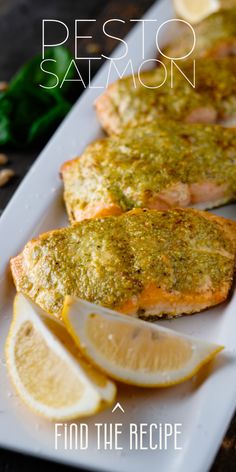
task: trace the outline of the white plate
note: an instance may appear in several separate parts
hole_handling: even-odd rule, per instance
[[[10,257],[17,254],[28,240],[40,232],[66,224],[66,219],[62,199],[62,186],[58,176],[58,169],[62,163],[80,153],[88,143],[99,136],[101,131],[92,106],[94,99],[102,91],[88,88],[45,148],[17,191],[0,220],[0,245],[1,251],[0,296],[1,311],[0,326],[1,359],[0,372],[1,385],[0,392],[0,442],[1,446],[79,466],[105,471],[140,472],[144,470],[158,470],[164,472],[203,472],[208,470],[218,449],[236,405],[236,358],[235,354],[236,342],[236,298],[234,294],[228,303],[198,315],[163,323],[171,328],[212,341],[225,344],[227,353],[219,356],[210,375],[203,381],[200,376],[175,388],[160,390],[138,390],[122,387],[119,391],[118,399],[126,413],[106,411],[86,421],[89,426],[89,449],[84,451],[76,450],[67,451],[61,447],[56,451],[54,447],[54,425],[38,418],[29,412],[16,396],[7,377],[4,359],[4,343],[11,318],[14,289],[9,273],[8,264]],[[128,447],[128,430],[130,422],[141,423],[182,423],[181,450],[150,450],[130,451]],[[125,448],[121,451],[107,451],[97,450],[94,426],[95,422],[123,422],[122,444]],[[141,37],[141,26],[139,23],[128,36],[129,54],[136,69],[140,63]],[[173,16],[170,1],[164,0],[154,5],[145,16],[146,20],[156,18],[158,24]],[[155,57],[154,24],[150,22],[145,33],[146,57]],[[93,82],[93,86],[104,84],[108,69],[107,62],[99,72]],[[235,218],[235,204],[216,211],[217,214]]]

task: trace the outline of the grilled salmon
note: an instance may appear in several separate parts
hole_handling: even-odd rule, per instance
[[[64,183],[64,197],[70,221],[72,223],[88,218],[110,215],[117,215],[137,207],[164,210],[178,206],[185,207],[190,206],[203,209],[215,207],[236,199],[236,133],[234,129],[214,125],[194,124],[190,125],[173,122],[154,121],[137,127],[130,127],[122,133],[95,142],[88,146],[80,157],[65,163],[62,167],[61,172]]]
[[[119,80],[110,85],[102,95],[97,99],[95,104],[98,116],[103,127],[109,133],[119,133],[124,128],[131,125],[136,125],[145,121],[152,121],[158,119],[171,119],[177,121],[197,123],[215,123],[234,118],[236,114],[236,57],[219,59],[197,59],[196,64],[196,83],[194,89],[181,72],[175,70],[173,74],[173,85],[171,89],[170,78],[158,88],[146,88],[150,87],[156,87],[162,83],[165,77],[164,67],[158,67],[152,70],[143,72],[138,76],[129,76]],[[193,64],[184,61],[181,70],[192,82],[193,79]]]
[[[189,57],[194,58],[204,57],[205,58],[211,57],[215,58],[219,58],[236,55],[236,8],[229,10],[222,10],[213,14],[194,27],[194,29],[196,36],[196,44],[194,50]],[[163,49],[163,53],[168,57],[173,58],[178,58],[183,57],[189,53],[193,45],[193,34],[189,27],[182,23],[179,23],[179,34],[178,39],[168,45]],[[159,58],[163,61],[163,57]]]
[[[11,260],[11,269],[17,290],[28,296],[49,313],[60,316],[65,295],[73,295],[117,310],[130,315],[153,319],[166,316],[170,317],[197,312],[211,306],[218,304],[226,299],[232,284],[235,265],[236,241],[236,223],[209,213],[191,209],[178,209],[163,211],[137,209],[117,217],[110,216],[105,218],[85,220],[73,226],[52,231],[42,235],[28,243],[21,254]]]

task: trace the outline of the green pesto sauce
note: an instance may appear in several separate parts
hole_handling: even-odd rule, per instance
[[[220,185],[226,185],[227,189],[225,197],[231,199],[236,198],[236,134],[234,130],[211,125],[187,125],[170,122],[153,122],[134,128],[130,128],[119,135],[108,138],[90,145],[84,153],[68,171],[64,178],[65,190],[65,199],[71,212],[76,208],[85,209],[87,205],[95,201],[115,202],[125,211],[138,207],[148,206],[148,202],[163,190],[179,182],[187,184],[210,181]]]
[[[220,47],[222,43],[226,42],[235,41],[236,33],[236,8],[229,10],[222,10],[211,15],[194,27],[196,38],[196,42],[194,50],[189,57],[192,59],[196,57],[203,57],[214,52],[214,48]],[[181,29],[182,33],[175,42],[166,47],[165,54],[170,57],[182,57],[189,53],[193,45],[193,34],[189,27],[182,25]]]
[[[132,75],[116,82],[112,88],[107,91],[110,100],[114,107],[114,114],[119,120],[120,125],[116,130],[117,133],[124,127],[128,125],[135,125],[141,122],[164,118],[185,121],[192,111],[199,108],[211,108],[216,110],[219,120],[236,113],[236,57],[230,57],[219,60],[211,59],[198,59],[196,62],[196,85],[194,89],[187,80],[176,68],[174,68],[173,79],[174,85],[171,89],[170,76],[170,72],[168,69],[168,76],[165,82],[161,87],[151,89],[142,85],[136,75],[136,87],[134,87]],[[155,86],[162,83],[165,75],[163,67],[161,66],[149,71],[143,72],[141,75],[142,82],[149,86]],[[179,66],[184,74],[193,82],[193,67],[192,60]]]
[[[72,227],[62,229],[42,236],[34,242],[29,244],[25,253],[25,265],[27,272],[18,288],[34,300],[44,309],[51,313],[60,313],[64,299],[65,294],[73,295],[105,306],[114,308],[122,303],[139,294],[150,283],[169,291],[179,291],[185,293],[201,292],[207,288],[218,289],[224,283],[229,283],[232,278],[234,262],[234,248],[217,223],[207,220],[197,211],[180,209],[162,212],[140,210],[137,214],[127,213],[119,217],[113,217],[84,221]]]

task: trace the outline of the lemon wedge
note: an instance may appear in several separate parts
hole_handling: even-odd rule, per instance
[[[111,377],[125,383],[145,387],[164,387],[180,383],[194,375],[201,367],[212,359],[223,347],[183,335],[169,329],[124,315],[115,312],[87,302],[70,297],[66,297],[62,315],[65,325],[83,353],[87,358]]]
[[[69,335],[62,323],[53,320],[48,317],[31,302],[19,293],[14,300],[14,314],[13,319],[6,342],[6,361],[9,374],[20,397],[31,409],[49,419],[58,420],[65,420],[94,414],[114,401],[116,390],[114,383],[108,380],[103,373],[98,371],[85,360]]]
[[[198,23],[208,16],[215,12],[219,10],[221,6],[220,0],[173,0],[175,10],[178,15],[185,20],[193,24]]]

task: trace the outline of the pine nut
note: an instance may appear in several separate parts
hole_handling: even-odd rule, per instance
[[[0,187],[1,187],[5,185],[15,176],[15,172],[11,169],[4,169],[0,171]]]
[[[8,158],[6,154],[0,153],[0,165],[4,165],[8,162]]]
[[[0,91],[5,91],[8,87],[8,83],[4,81],[0,81]]]

